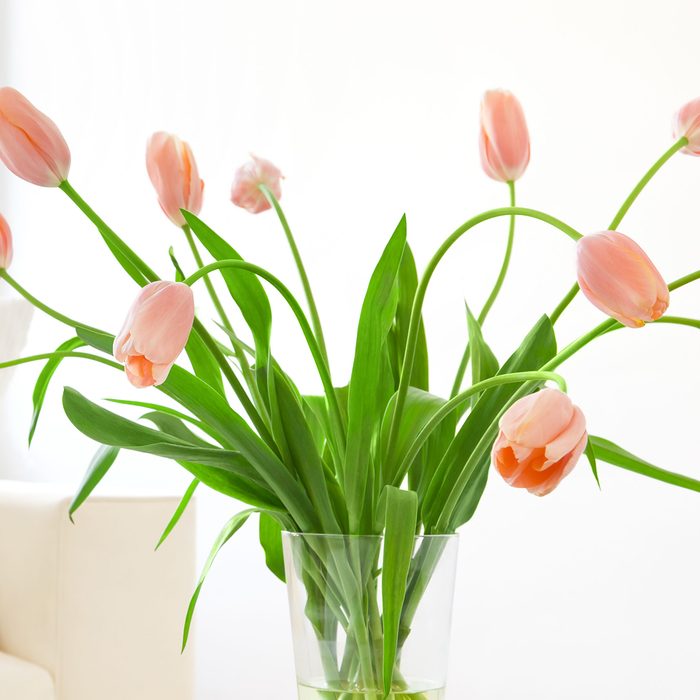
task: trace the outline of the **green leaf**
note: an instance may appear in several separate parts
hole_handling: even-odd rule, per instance
[[[189,604],[185,620],[183,634],[182,651],[185,649],[189,635],[192,620],[196,605],[204,582],[211,568],[216,557],[221,549],[231,538],[245,523],[252,513],[257,512],[255,509],[248,509],[237,514],[228,521],[216,539],[202,571],[199,580]]]
[[[174,252],[174,248],[171,246],[169,249],[168,253],[174,268],[175,268],[175,280],[178,282],[182,282],[186,277],[176,257]]]
[[[265,555],[266,564],[269,570],[279,579],[284,583],[286,583],[282,544],[282,534],[283,528],[279,521],[271,515],[265,512],[261,512],[259,526],[259,539]]]
[[[113,355],[114,336],[110,334],[101,332],[94,331],[90,329],[79,327],[76,331],[77,336],[89,346],[99,350],[109,355]]]
[[[234,301],[238,306],[253,335],[256,348],[256,361],[259,367],[266,365],[269,357],[272,318],[269,300],[258,278],[253,274],[241,270],[221,269],[221,274]],[[183,215],[193,232],[215,260],[242,260],[241,256],[224,240],[195,215],[183,210]]]
[[[468,324],[470,353],[472,370],[472,385],[496,375],[499,369],[499,362],[484,339],[481,327],[479,323],[472,313],[468,306],[465,305],[467,314]],[[479,397],[476,395],[472,397],[471,405],[476,405]]]
[[[91,461],[90,465],[78,490],[69,507],[69,516],[72,522],[72,514],[82,505],[109,470],[115,461],[119,453],[119,448],[107,445],[101,445]]]
[[[224,396],[224,388],[220,369],[219,365],[201,338],[198,333],[191,333],[185,348],[186,353],[191,363],[195,375],[205,382],[220,394]]]
[[[398,300],[394,323],[390,335],[391,357],[395,380],[395,388],[398,388],[400,373],[406,347],[408,332],[414,297],[418,286],[418,277],[414,258],[410,246],[406,244],[400,266],[398,280]],[[414,362],[410,385],[425,391],[429,389],[429,374],[428,353],[424,326],[421,318],[416,347]]]
[[[348,425],[346,457],[343,472],[343,485],[347,500],[351,532],[358,533],[363,529],[363,519],[372,516],[372,499],[374,495],[369,488],[370,475],[374,467],[371,457],[373,444],[376,439],[386,405],[393,392],[393,381],[387,382],[386,364],[388,360],[386,347],[387,337],[392,326],[398,301],[397,278],[406,242],[406,220],[403,216],[385,249],[371,278],[363,304],[358,327],[356,348],[348,395]]]
[[[594,449],[590,439],[589,439],[586,445],[585,452],[587,458],[591,467],[592,472],[599,489],[601,489],[601,486],[598,473],[596,457]]]
[[[383,682],[385,697],[388,697],[392,687],[393,675],[397,651],[400,619],[406,593],[407,580],[414,547],[417,516],[417,497],[415,492],[405,491],[389,486],[385,490],[386,504],[386,513],[384,547],[382,570],[382,599],[384,640],[383,645]]]
[[[157,544],[155,549],[158,550],[176,526],[191,500],[200,482],[196,477],[190,484],[187,490],[183,496],[176,510],[168,523]]]
[[[52,378],[59,366],[63,358],[56,357],[48,360],[38,377],[35,385],[32,398],[33,402],[33,413],[30,425],[28,440],[28,444],[31,445],[50,382]],[[56,352],[72,351],[84,346],[86,344],[79,338],[72,338],[58,346]]]
[[[589,442],[597,459],[618,467],[643,475],[650,478],[693,491],[700,492],[700,481],[692,478],[657,467],[625,450],[609,440],[600,437],[589,435]]]
[[[442,515],[451,517],[451,526],[447,531],[452,531],[465,522],[464,518],[473,514],[483,491],[490,462],[490,437],[496,438],[497,428],[495,422],[500,413],[508,404],[522,385],[510,384],[498,387],[485,393],[467,417],[435,471],[425,495],[422,511],[424,524],[432,532]],[[521,345],[499,370],[498,374],[535,370],[539,369],[556,354],[556,340],[551,322],[547,316],[543,316],[526,337]],[[467,478],[457,509],[453,514],[442,513],[449,497],[458,482]],[[470,474],[463,473],[469,463],[474,466]],[[477,447],[480,443],[489,445],[477,454]],[[537,384],[533,383],[531,391],[537,390]]]

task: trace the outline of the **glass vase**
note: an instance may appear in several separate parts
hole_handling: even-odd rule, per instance
[[[395,661],[391,675],[389,696],[384,693],[382,582],[383,537],[283,533],[283,548],[292,627],[299,700],[444,700],[458,542],[457,535],[416,536],[411,564],[406,580],[404,601],[400,619]]]

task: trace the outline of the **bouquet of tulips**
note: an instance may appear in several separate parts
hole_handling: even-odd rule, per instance
[[[698,270],[668,284],[637,242],[617,230],[631,205],[658,169],[677,152],[700,156],[700,98],[686,105],[677,114],[673,144],[638,182],[606,231],[584,235],[568,224],[544,212],[515,205],[515,183],[526,171],[531,151],[527,127],[519,101],[507,91],[487,91],[481,105],[480,148],[482,166],[488,176],[507,185],[511,205],[472,216],[447,237],[419,276],[408,242],[405,216],[399,221],[370,278],[359,319],[355,355],[349,382],[334,381],[317,308],[299,249],[280,205],[282,172],[258,156],[236,171],[231,202],[254,214],[275,211],[301,277],[303,303],[271,271],[243,259],[227,240],[200,219],[204,187],[189,145],[172,134],[156,133],[147,144],[147,169],[163,211],[188,239],[192,261],[166,260],[170,279],[158,275],[82,198],[69,181],[70,151],[56,125],[15,90],[0,88],[0,158],[14,174],[36,185],[59,188],[92,222],[115,260],[140,288],[120,330],[95,328],[65,315],[36,298],[11,276],[12,240],[8,223],[0,217],[0,278],[40,309],[72,330],[57,350],[3,363],[0,367],[45,361],[34,391],[33,435],[49,383],[63,359],[77,358],[106,365],[137,387],[153,387],[170,401],[121,401],[148,410],[141,421],[128,419],[66,387],[63,394],[64,411],[75,427],[100,445],[70,509],[72,515],[114,464],[120,450],[134,450],[173,460],[192,475],[192,482],[162,537],[169,535],[200,483],[249,506],[226,524],[211,553],[186,617],[185,640],[201,584],[218,550],[254,512],[260,515],[260,541],[270,570],[284,580],[280,541],[282,532],[384,536],[383,576],[392,579],[378,621],[366,607],[357,610],[344,599],[324,601],[355,631],[355,644],[361,651],[365,632],[379,625],[382,640],[378,661],[373,648],[360,658],[360,676],[383,676],[386,690],[396,682],[395,664],[411,620],[406,618],[424,588],[411,585],[417,558],[413,536],[453,533],[473,516],[487,483],[491,463],[507,483],[541,497],[553,491],[585,453],[596,479],[598,460],[677,486],[700,491],[700,481],[656,467],[604,438],[588,434],[584,415],[568,396],[560,365],[595,339],[622,328],[662,322],[700,328],[700,320],[666,315],[671,293],[700,277]],[[429,393],[428,353],[422,318],[423,301],[436,268],[455,242],[486,220],[501,217],[509,226],[502,266],[485,306],[475,315],[467,308],[468,339],[449,397]],[[578,278],[551,314],[542,316],[506,360],[494,356],[482,328],[507,276],[517,217],[535,218],[575,242]],[[322,396],[303,396],[272,346],[269,292],[281,295],[297,319],[323,386]],[[563,347],[558,347],[554,325],[580,290],[607,318]],[[218,317],[210,329],[195,314],[194,290],[209,293]],[[246,327],[234,327],[230,317],[235,306]],[[220,277],[229,295],[218,294],[211,279]],[[353,576],[338,569],[327,576]]]

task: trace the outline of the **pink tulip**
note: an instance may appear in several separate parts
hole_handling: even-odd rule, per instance
[[[231,192],[231,201],[236,205],[252,213],[260,213],[270,208],[270,204],[265,196],[259,189],[259,185],[265,184],[279,201],[281,197],[281,182],[283,176],[280,170],[269,161],[251,154],[252,160],[244,164],[236,171]]]
[[[36,109],[22,94],[10,87],[0,88],[0,158],[14,174],[36,185],[47,187],[56,187],[68,178],[71,160],[70,151],[62,135],[54,123],[45,115]]]
[[[150,139],[147,146],[146,164],[149,176],[158,196],[159,203],[163,211],[176,226],[183,227],[186,222],[180,210],[184,209],[195,214],[199,213],[202,206],[204,182],[200,179],[196,163],[190,146],[176,136],[162,132],[156,132]]]
[[[4,217],[0,213],[0,269],[7,269],[11,265],[13,254],[13,244],[11,230],[8,223]]]
[[[688,144],[682,149],[684,153],[695,155],[700,155],[700,97],[686,104],[676,113],[674,121],[674,138],[678,139],[684,136],[688,139]]]
[[[184,284],[166,281],[156,281],[144,287],[130,309],[122,329],[115,340],[113,352],[117,361],[124,363],[128,379],[135,386],[140,388],[161,384],[166,380],[170,370],[186,344],[194,321],[194,299],[190,287]]]
[[[641,327],[647,322],[655,321],[666,312],[670,299],[668,286],[654,265],[642,249],[630,238],[614,230],[585,236],[577,242],[578,282],[585,296],[599,309],[628,327]]]
[[[556,389],[545,389],[516,401],[502,416],[499,423],[500,431],[493,447],[492,458],[495,467],[508,484],[517,488],[526,488],[529,492],[539,496],[547,495],[571,472],[584,450],[587,442],[587,436],[585,419],[580,409],[573,404],[567,395]]]
[[[530,143],[528,130],[524,114],[520,103],[512,93],[502,90],[492,90],[485,93],[481,106],[480,152],[482,166],[487,175],[496,180],[504,182],[514,181],[520,178],[527,167],[530,157]]]

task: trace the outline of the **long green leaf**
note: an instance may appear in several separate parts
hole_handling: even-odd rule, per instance
[[[46,364],[40,373],[35,384],[32,398],[33,404],[33,413],[30,425],[28,440],[29,445],[31,445],[50,382],[61,362],[63,358],[58,357],[48,360]],[[85,342],[79,338],[72,338],[58,346],[56,352],[71,351],[85,346]]]
[[[265,555],[266,564],[269,570],[282,582],[286,582],[284,564],[282,542],[282,526],[278,520],[268,513],[261,511],[259,525],[259,539]]]
[[[431,532],[440,519],[449,516],[451,520],[450,531],[467,521],[463,519],[473,513],[487,481],[481,472],[488,473],[489,461],[488,449],[476,454],[477,445],[488,443],[489,431],[496,437],[496,429],[492,426],[497,417],[519,389],[517,383],[499,387],[484,394],[464,422],[436,470],[426,492],[422,512],[424,522]],[[547,316],[543,316],[526,337],[522,344],[500,369],[498,374],[539,369],[556,354],[556,340],[551,322]],[[442,513],[457,484],[467,477],[457,510],[451,514]],[[475,466],[471,474],[465,475],[463,470],[470,461]],[[533,384],[531,392],[538,387]]]
[[[69,516],[72,522],[72,516],[75,512],[86,500],[109,470],[114,463],[119,453],[119,448],[107,445],[102,445],[97,451],[92,460],[81,484],[69,507]]]
[[[164,530],[155,548],[157,551],[174,529],[184,513],[191,500],[200,481],[197,478],[193,479],[178,505],[173,515]]]
[[[363,304],[358,327],[355,355],[349,388],[348,405],[348,425],[346,457],[343,472],[343,485],[347,500],[351,531],[359,534],[363,529],[363,520],[371,516],[373,492],[369,487],[371,475],[374,468],[371,457],[372,450],[386,405],[393,391],[393,381],[387,382],[386,366],[388,359],[386,347],[387,337],[393,322],[398,301],[397,278],[406,242],[406,220],[403,216],[385,249],[372,275]]]
[[[654,465],[630,453],[607,439],[590,435],[589,442],[597,459],[618,467],[631,471],[650,478],[693,491],[700,492],[700,481],[687,476],[665,470]]]
[[[220,550],[245,523],[252,513],[257,512],[255,509],[248,509],[237,514],[228,521],[216,539],[205,564],[197,585],[190,601],[186,615],[183,633],[182,651],[184,651],[188,640],[191,624],[196,605],[204,582]]]
[[[385,697],[388,697],[392,687],[394,667],[396,659],[400,619],[406,591],[407,579],[414,547],[417,516],[417,497],[414,492],[401,490],[388,486],[385,493],[386,499],[386,513],[384,547],[382,570],[383,645],[383,682]]]
[[[191,363],[195,375],[204,381],[221,395],[224,395],[224,387],[220,368],[216,360],[209,351],[201,337],[196,333],[191,333],[187,343],[185,347],[185,351]]]
[[[476,384],[481,381],[492,377],[498,373],[499,367],[499,362],[484,339],[481,326],[467,305],[466,309],[468,324],[470,354],[472,370],[472,385]],[[471,405],[475,405],[478,400],[478,394],[472,397]]]

